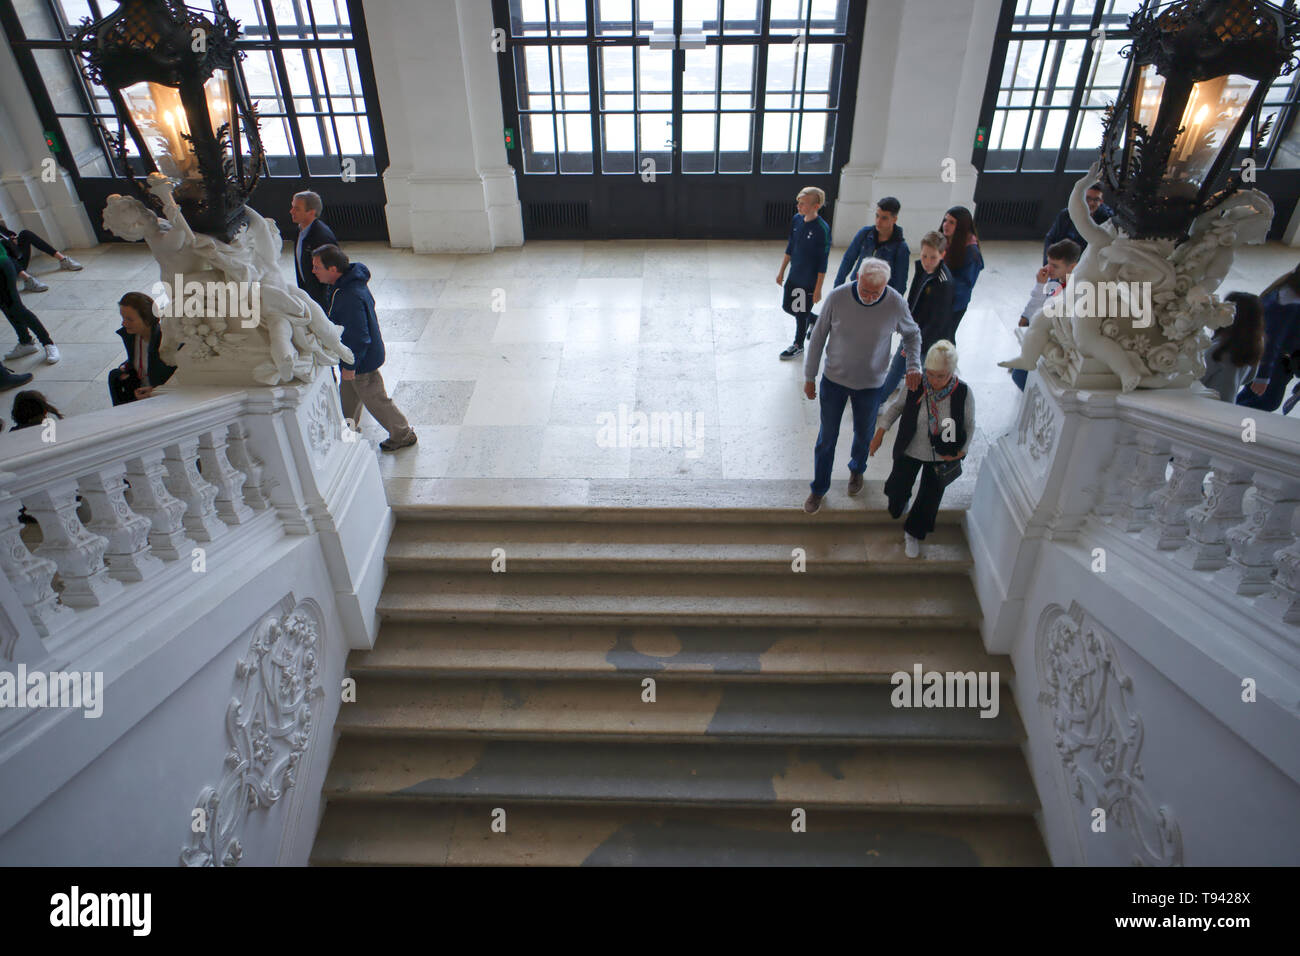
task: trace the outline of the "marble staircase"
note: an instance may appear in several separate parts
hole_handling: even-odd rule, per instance
[[[1034,820],[1039,803],[1021,752],[1023,725],[1010,695],[1010,661],[984,652],[959,509],[945,511],[919,562],[903,556],[901,529],[880,509],[827,509],[811,519],[796,508],[473,508],[398,504],[375,647],[349,657],[357,701],[343,704],[336,726],[340,736],[323,791],[326,807],[311,859],[316,865],[900,865],[1042,865],[1049,861]],[[1002,687],[997,717],[981,718],[977,708],[894,708],[890,675],[918,664],[926,671],[998,671]],[[880,501],[879,488],[868,482],[867,500]],[[807,570],[791,569],[801,548]]]

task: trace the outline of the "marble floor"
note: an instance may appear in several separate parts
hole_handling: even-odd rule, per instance
[[[369,266],[388,355],[382,371],[389,392],[419,433],[418,445],[380,458],[384,478],[584,479],[599,482],[697,480],[713,483],[742,479],[809,480],[818,421],[817,403],[804,398],[802,362],[777,359],[792,335],[793,321],[780,310],[781,290],[774,280],[784,251],[780,241],[654,241],[533,242],[481,255],[418,255],[377,243],[348,243],[348,254]],[[36,375],[33,384],[67,415],[109,409],[106,374],[123,360],[115,301],[127,290],[149,291],[158,271],[144,246],[114,243],[72,252],[86,267],[79,273],[59,272],[52,260],[39,254],[31,269],[51,290],[23,298],[48,327],[64,358],[51,367],[34,355],[8,364]],[[985,242],[986,266],[958,335],[959,373],[975,390],[978,428],[962,485],[971,480],[990,444],[1014,422],[1021,394],[995,362],[1015,352],[1014,328],[1038,267],[1041,246],[1035,242]],[[1245,250],[1221,290],[1257,291],[1296,264],[1297,250],[1275,243]],[[652,431],[644,443],[635,425],[637,411],[683,427],[678,435]],[[836,487],[846,479],[850,424],[847,411],[836,462]],[[871,460],[868,479],[884,480],[890,460],[884,452]],[[385,433],[367,415],[363,434],[379,440]],[[293,276],[288,243],[282,265]],[[845,250],[832,250],[832,271]]]

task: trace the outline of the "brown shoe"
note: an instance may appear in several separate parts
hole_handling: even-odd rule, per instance
[[[855,496],[862,491],[864,483],[864,477],[862,473],[856,473],[851,471],[848,486],[848,495]]]
[[[819,496],[815,494],[810,493],[803,506],[804,511],[809,514],[816,514],[820,509],[823,496]]]
[[[413,445],[417,442],[417,434],[412,430],[405,439],[399,441],[392,438],[391,437],[381,442],[378,446],[384,451],[393,451]]]

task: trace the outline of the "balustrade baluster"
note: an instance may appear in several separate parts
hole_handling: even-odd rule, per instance
[[[133,512],[125,499],[125,465],[120,463],[104,467],[81,478],[79,484],[83,497],[90,507],[91,521],[85,526],[89,532],[105,537],[108,543],[104,556],[111,577],[124,581],[142,581],[162,570],[163,562],[149,551],[151,522],[148,517]]]
[[[1212,456],[1209,494],[1205,501],[1187,510],[1188,536],[1187,543],[1174,558],[1178,563],[1196,570],[1217,570],[1226,566],[1228,559],[1227,530],[1243,520],[1242,500],[1251,483],[1252,469],[1244,465]]]
[[[219,518],[214,503],[218,493],[218,488],[200,475],[196,467],[198,440],[197,435],[166,446],[163,461],[166,471],[164,482],[168,491],[187,505],[182,522],[189,535],[197,541],[210,543],[225,534],[230,529]]]
[[[202,463],[204,479],[216,487],[217,491],[214,502],[217,514],[228,526],[246,523],[254,517],[254,511],[244,503],[242,492],[247,476],[232,465],[228,458],[225,428],[205,432],[199,437],[198,454]]]
[[[154,449],[126,462],[126,477],[131,485],[129,493],[131,507],[136,513],[149,519],[151,523],[149,542],[153,554],[166,560],[188,559],[194,542],[185,532],[183,517],[187,509],[186,503],[173,496],[166,488],[162,449]]]
[[[109,543],[106,537],[88,531],[77,516],[77,485],[74,479],[68,478],[51,484],[40,491],[32,493],[25,503],[29,512],[40,524],[43,540],[35,555],[55,562],[63,587],[61,601],[71,607],[97,607],[118,594],[123,586],[121,582],[110,577],[103,557]]]
[[[1151,502],[1152,496],[1167,484],[1164,477],[1170,455],[1170,440],[1153,433],[1139,433],[1136,440],[1137,450],[1136,461],[1123,483],[1122,499],[1114,517],[1117,526],[1128,532],[1139,532],[1148,525],[1154,512]]]
[[[17,593],[38,633],[43,637],[48,637],[72,618],[75,613],[72,608],[61,603],[51,584],[58,567],[52,560],[33,555],[21,538],[22,525],[17,518],[23,502],[7,494],[0,496],[0,566]]]
[[[1276,564],[1275,553],[1289,547],[1296,540],[1290,528],[1293,516],[1300,503],[1300,480],[1260,470],[1255,476],[1254,484],[1256,491],[1255,510],[1246,521],[1229,529],[1225,534],[1230,548],[1228,564],[1216,573],[1216,580],[1240,594],[1250,596],[1262,594],[1270,589]]]
[[[228,431],[228,456],[232,464],[243,472],[246,478],[243,488],[243,500],[256,511],[265,510],[271,506],[270,491],[274,484],[274,480],[269,478],[263,480],[264,466],[261,460],[252,455],[249,445],[247,431],[242,422],[237,421],[230,423]]]
[[[1205,500],[1203,488],[1205,476],[1209,470],[1209,457],[1207,453],[1186,445],[1174,444],[1173,449],[1173,473],[1163,487],[1152,496],[1153,521],[1141,534],[1141,540],[1159,550],[1176,550],[1186,542],[1188,537],[1188,513],[1191,508],[1201,505]]]

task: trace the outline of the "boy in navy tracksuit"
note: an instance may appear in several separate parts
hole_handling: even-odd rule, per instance
[[[820,300],[831,244],[831,230],[826,220],[818,215],[818,211],[824,203],[824,192],[816,187],[804,187],[797,196],[798,212],[793,219],[784,259],[776,280],[784,289],[782,309],[797,319],[794,343],[781,353],[781,358],[790,358],[802,352],[808,326],[808,317],[813,305]],[[787,266],[789,270],[788,282],[786,278]]]

